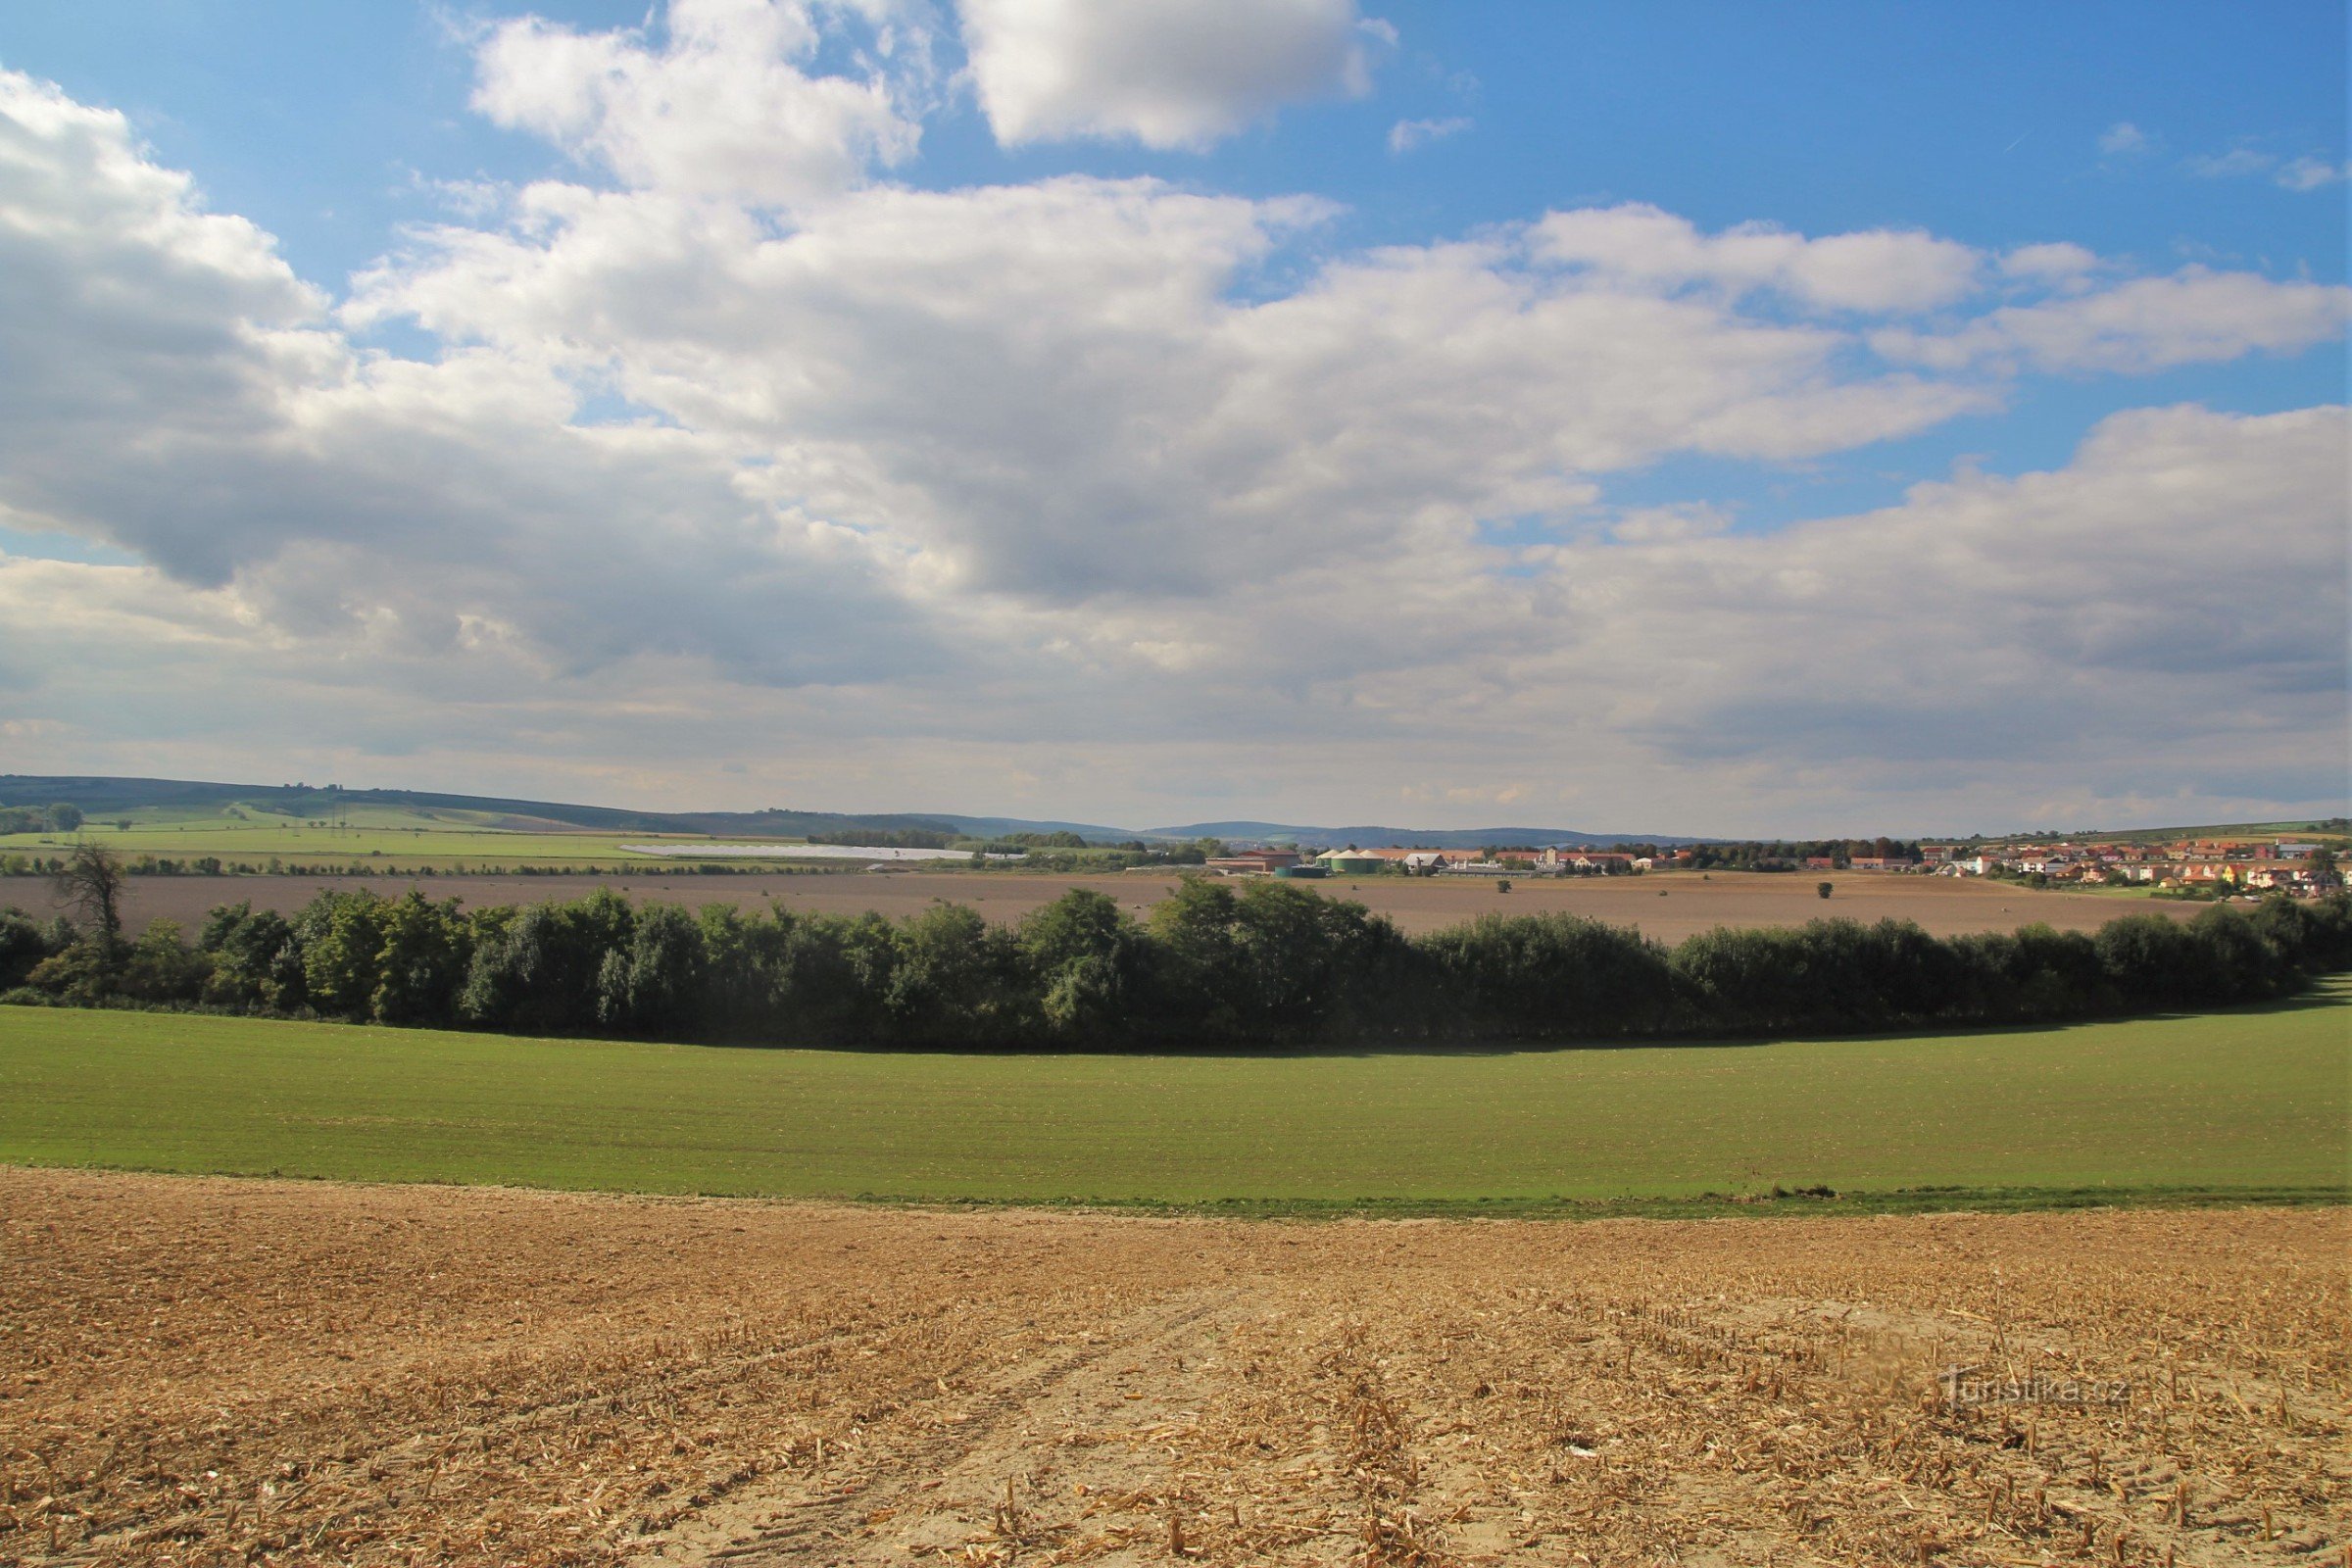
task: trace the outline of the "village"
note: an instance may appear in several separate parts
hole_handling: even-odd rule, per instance
[[[1724,866],[1707,845],[1667,848],[1641,845],[1447,848],[1400,847],[1317,849],[1278,845],[1233,849],[1207,861],[1207,870],[1224,875],[1300,879],[1375,875],[1523,877],[1625,876],[1660,871],[1717,868],[1768,872],[1851,872],[2027,879],[2034,885],[2143,886],[2162,891],[2324,894],[2345,886],[2338,864],[2339,840],[2231,839],[2035,841],[1894,844],[1876,843],[1886,854],[1759,854]]]

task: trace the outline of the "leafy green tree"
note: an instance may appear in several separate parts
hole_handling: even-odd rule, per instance
[[[989,924],[976,910],[962,905],[939,904],[906,921],[898,931],[897,961],[884,997],[894,1038],[915,1044],[1012,1044],[1036,1029],[1039,1019],[1023,982],[1019,945],[1012,935]]]
[[[293,923],[303,954],[305,987],[311,1004],[322,1013],[353,1019],[371,1017],[375,992],[381,981],[380,962],[389,904],[370,891],[324,893],[299,911]]]
[[[1325,898],[1294,883],[1271,881],[1250,884],[1236,902],[1234,924],[1238,961],[1230,979],[1252,1036],[1295,1042],[1323,1036],[1343,1019],[1367,1021],[1382,960],[1402,961],[1406,944],[1392,924],[1356,902]]]
[[[610,1030],[691,1039],[701,1025],[706,956],[702,928],[688,911],[675,906],[657,905],[637,914],[625,946],[608,950],[600,967],[597,1004],[599,1022]]]
[[[779,967],[783,1004],[778,1016],[786,1037],[857,1044],[888,1039],[890,1024],[888,1005],[901,956],[899,929],[876,911],[866,911],[854,917],[802,918],[787,934]]]
[[[457,996],[466,979],[470,954],[470,931],[455,901],[435,905],[415,888],[384,910],[381,921],[381,944],[375,959],[376,983],[370,995],[369,1009],[376,1021],[392,1024],[442,1024],[454,1018]]]
[[[1140,1003],[1147,956],[1144,932],[1108,896],[1093,890],[1073,889],[1023,920],[1018,939],[1036,987],[1045,1026],[1067,1041],[1102,1043],[1130,1031],[1132,1010]]]
[[[301,947],[291,923],[273,910],[254,910],[249,900],[213,908],[201,929],[198,945],[213,960],[203,999],[212,1004],[279,1012],[298,1012],[308,1004]]]
[[[1243,1022],[1237,995],[1218,984],[1218,977],[1234,974],[1239,967],[1238,902],[1231,886],[1223,881],[1190,876],[1181,880],[1172,894],[1152,907],[1147,926],[1157,961],[1152,965],[1152,996],[1143,1012],[1155,1030],[1224,1038],[1239,1033]]]
[[[583,900],[529,906],[494,937],[477,946],[461,997],[460,1014],[470,1021],[525,1033],[559,1034],[593,1030],[599,1026],[598,1005],[606,956],[626,946],[636,918],[627,901],[609,889],[600,889]]]
[[[1525,1038],[1592,1038],[1650,1031],[1667,1025],[1675,1013],[1676,982],[1663,949],[1637,932],[1563,913],[1509,916],[1492,913],[1422,939],[1415,945],[1431,963],[1430,983],[1443,995],[1445,1007],[1459,1015],[1453,1023],[1477,1033]]]

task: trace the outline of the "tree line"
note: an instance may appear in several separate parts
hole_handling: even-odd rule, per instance
[[[68,803],[58,803],[45,806],[0,807],[0,834],[74,832],[81,827],[85,817],[79,807]]]
[[[1752,841],[1689,845],[1687,866],[1692,869],[1766,870],[1790,869],[1810,858],[1828,858],[1840,867],[1861,858],[1915,862],[1923,858],[1919,843],[1880,837],[1875,839],[1833,839],[1806,841]],[[1633,853],[1656,856],[1659,852],[1655,846],[1633,846]]]
[[[1566,914],[1497,915],[1414,938],[1363,906],[1288,884],[1192,880],[1138,921],[1102,893],[1075,889],[1009,928],[951,903],[904,918],[631,903],[605,889],[580,899],[466,909],[422,896],[334,890],[288,916],[237,903],[214,908],[192,940],[166,919],[130,940],[92,904],[75,922],[0,913],[0,1001],[144,1005],[537,1034],[881,1048],[1121,1050],[1341,1047],[1447,1040],[1603,1041],[1690,1035],[1822,1033],[2067,1020],[2223,1005],[2287,994],[2313,974],[2352,967],[2352,902],[2273,900],[2249,911],[2217,906],[2187,923],[2135,914],[2088,935],[2030,926],[2013,933],[1936,938],[1910,922],[1824,920],[1789,928],[1716,929],[1668,946],[1629,930]]]

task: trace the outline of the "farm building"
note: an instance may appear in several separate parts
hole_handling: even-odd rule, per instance
[[[1281,870],[1298,866],[1302,858],[1296,851],[1267,849],[1237,852],[1228,856],[1209,859],[1206,863],[1209,869],[1228,875],[1271,875]]]

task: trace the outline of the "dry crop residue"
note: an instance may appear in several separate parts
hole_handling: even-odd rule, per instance
[[[2351,1356],[2343,1209],[1679,1222],[1282,1224],[362,1187],[0,1170],[0,1563],[2278,1563],[2344,1560]],[[1971,1394],[2011,1383],[2037,1402],[1954,1404],[1937,1373],[1955,1366]]]

